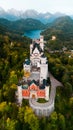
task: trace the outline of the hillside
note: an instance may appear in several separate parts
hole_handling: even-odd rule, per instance
[[[73,48],[73,20],[68,16],[64,16],[66,17],[62,17],[55,20],[55,22],[54,22],[49,26],[48,27],[42,34],[44,35],[46,40],[48,41],[51,40],[51,39],[53,35],[56,36],[56,41],[60,42],[62,44],[60,45],[68,46],[66,47],[70,48],[68,47]]]
[[[0,34],[5,34],[5,30],[7,32],[8,31],[6,27],[2,25],[0,25]]]
[[[6,19],[1,18],[0,21],[0,34],[11,36],[16,35],[21,35],[22,33],[23,32],[19,32],[18,29],[14,30],[16,29],[12,29],[11,25],[12,27],[12,22]]]
[[[23,33],[28,30],[33,30],[44,29],[45,25],[38,20],[33,19],[29,18],[25,20],[23,19],[22,19],[15,21],[10,21],[6,19],[1,18],[0,21],[0,26],[2,26],[6,28],[8,28],[6,29],[12,32],[13,31],[14,32]]]
[[[33,30],[44,29],[45,25],[38,20],[33,19],[31,18],[27,18],[29,19],[24,19],[26,20],[22,19],[18,20],[14,22],[13,22],[11,27],[14,29],[18,29],[17,28],[20,30],[28,31],[29,30]],[[14,28],[14,26],[15,26],[15,27]]]

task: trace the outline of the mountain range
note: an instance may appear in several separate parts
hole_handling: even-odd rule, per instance
[[[58,12],[54,14],[48,12],[44,13],[40,13],[34,10],[33,10],[19,11],[14,9],[10,9],[6,11],[2,8],[0,6],[0,18],[3,18],[13,21],[21,19],[25,19],[30,18],[34,19],[39,20],[43,23],[45,23],[43,24],[49,23],[53,21],[57,18],[63,16],[67,15],[65,14],[63,14]]]

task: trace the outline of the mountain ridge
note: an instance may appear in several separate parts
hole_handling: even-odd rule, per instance
[[[12,21],[19,20],[20,19],[24,19],[31,18],[39,20],[43,23],[46,24],[46,23],[54,21],[56,18],[63,16],[67,15],[62,13],[57,12],[53,14],[49,12],[43,13],[35,11],[37,10],[30,9],[25,11],[21,10],[20,11],[13,9],[13,8],[6,11],[4,9],[0,8],[0,18],[5,18]]]

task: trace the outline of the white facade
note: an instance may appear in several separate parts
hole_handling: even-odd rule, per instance
[[[48,64],[46,63],[47,62],[47,58],[41,55],[43,55],[43,51],[44,51],[44,39],[43,36],[40,36],[40,39],[38,43],[36,43],[37,44],[37,46],[35,46],[35,48],[34,48],[34,46],[35,44],[32,44],[30,45],[30,54],[32,55],[30,56],[30,60],[32,64],[32,66],[36,66],[38,68],[39,67],[40,68],[40,83],[42,83],[44,78],[46,80],[48,76]],[[33,50],[33,48],[35,49]],[[40,50],[42,50],[41,52]],[[38,48],[39,45],[39,48]],[[40,48],[40,50],[39,49]],[[36,41],[35,41],[36,42]]]
[[[41,64],[40,67],[40,83],[44,80],[42,79],[47,79],[48,73],[48,64]]]
[[[41,34],[40,38],[40,42],[44,42],[44,38]]]
[[[22,102],[22,86],[18,86],[18,101],[20,105]]]
[[[30,44],[30,56],[32,54],[33,44]]]
[[[49,90],[50,86],[46,86],[45,89],[45,100],[47,100],[48,102],[49,98]]]
[[[31,68],[31,66],[26,64],[23,64],[23,68],[25,72],[26,71],[30,72]]]
[[[47,60],[47,58],[45,57],[41,57],[41,64],[46,64]]]
[[[43,51],[44,49],[44,40],[43,36],[40,36],[40,46],[42,49]]]

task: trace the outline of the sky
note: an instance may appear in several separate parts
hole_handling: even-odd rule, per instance
[[[4,8],[6,10],[13,8],[17,10],[25,10],[23,11],[30,9],[34,9],[39,12],[45,13],[46,12],[54,13],[59,12],[69,14],[73,14],[73,0],[0,0],[0,7]]]

